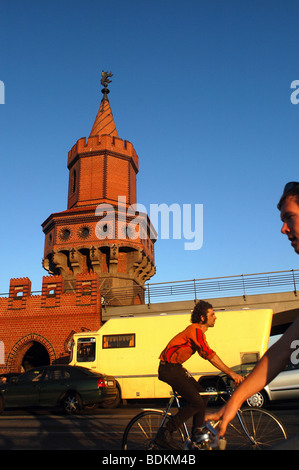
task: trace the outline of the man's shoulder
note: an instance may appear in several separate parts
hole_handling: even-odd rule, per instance
[[[198,323],[193,323],[189,325],[186,329],[186,331],[197,333],[204,335],[203,330],[202,332],[201,325]]]

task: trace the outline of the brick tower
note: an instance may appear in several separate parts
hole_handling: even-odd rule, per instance
[[[103,97],[89,137],[79,139],[68,154],[69,181],[67,210],[51,214],[42,225],[45,236],[43,267],[52,275],[61,275],[64,280],[64,291],[75,292],[77,275],[96,273],[99,279],[99,288],[103,298],[111,305],[125,305],[143,302],[144,283],[155,274],[154,253],[155,232],[147,215],[135,211],[136,197],[136,177],[138,170],[138,157],[131,142],[119,138],[108,98],[111,73],[102,72]]]

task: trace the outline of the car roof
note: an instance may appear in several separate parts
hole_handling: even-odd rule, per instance
[[[62,364],[56,364],[52,365],[49,365],[33,367],[24,373],[27,373],[34,369],[35,370],[39,371],[54,370],[66,370],[74,372],[74,373],[79,372],[83,373],[83,374],[91,376],[91,375],[96,376],[102,376],[102,374],[98,372],[94,371],[92,371],[89,369],[81,366],[77,366]]]

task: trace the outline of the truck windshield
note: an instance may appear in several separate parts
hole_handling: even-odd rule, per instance
[[[95,360],[96,348],[96,338],[92,337],[94,338],[79,338],[77,344],[77,362],[91,362]]]

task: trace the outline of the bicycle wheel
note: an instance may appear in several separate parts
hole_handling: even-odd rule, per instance
[[[287,439],[287,434],[282,424],[275,415],[263,409],[255,408],[244,408],[238,412],[240,417],[241,418],[235,417],[228,426],[225,436],[227,440],[227,449],[233,449],[256,450],[269,449],[274,445],[283,440]],[[253,439],[252,443],[248,436],[248,434]],[[244,427],[246,431],[243,430],[242,423]]]
[[[147,410],[149,411],[144,411],[135,416],[128,424],[123,434],[122,445],[123,450],[160,450],[154,440],[158,430],[164,417],[164,412],[160,410]],[[184,448],[185,436],[183,430],[179,430],[173,433],[173,438],[172,442],[177,446],[178,450],[182,450]],[[167,421],[171,415],[167,416],[165,424]]]

